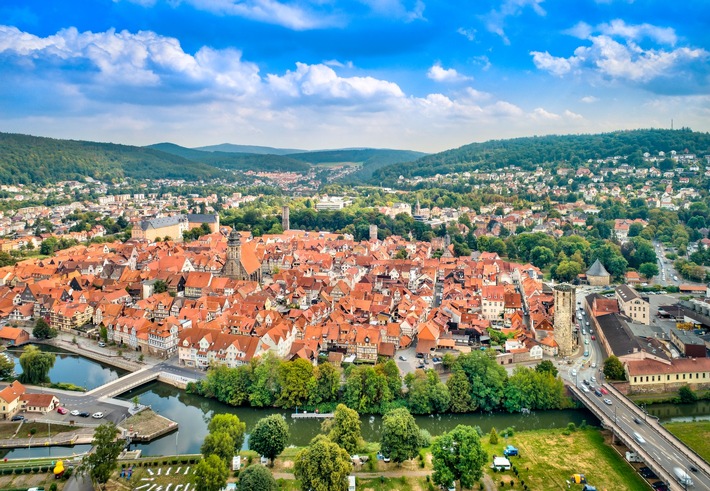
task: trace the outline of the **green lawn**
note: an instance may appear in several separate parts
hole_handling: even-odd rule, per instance
[[[501,438],[497,445],[491,446],[488,442],[488,434],[483,437],[484,447],[489,454],[488,466],[492,461],[493,454],[501,456],[506,445],[511,444],[519,448],[521,456],[509,458],[520,474],[517,476],[511,471],[496,473],[487,467],[486,471],[498,486],[501,480],[506,482],[506,489],[522,490],[521,479],[532,490],[545,490],[568,489],[566,482],[572,474],[578,473],[586,475],[588,483],[600,489],[612,489],[616,491],[648,489],[642,478],[637,475],[633,468],[604,441],[604,434],[597,428],[573,431],[568,435],[564,435],[562,430],[546,430],[521,432],[506,440]],[[509,483],[512,479],[515,484],[511,487]]]
[[[62,432],[67,432],[77,429],[77,427],[60,424],[51,424],[51,426],[46,423],[38,423],[34,422],[30,423],[24,423],[16,438],[28,438],[34,428],[34,438],[48,438],[50,429],[51,429],[51,435],[55,435]],[[15,433],[18,429],[21,423],[19,422],[4,422],[0,424],[0,439],[5,439],[12,438]]]
[[[695,421],[693,422],[676,422],[664,424],[667,429],[678,438],[701,456],[706,461],[710,461],[710,421]]]

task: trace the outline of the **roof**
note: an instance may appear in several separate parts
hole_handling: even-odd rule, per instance
[[[604,267],[598,258],[586,272],[587,276],[611,276]]]
[[[175,215],[177,216],[168,217],[154,218],[149,220],[141,221],[139,224],[140,228],[145,231],[151,228],[160,228],[172,226],[179,224],[181,221],[185,221],[185,215]]]
[[[616,292],[622,301],[622,302],[626,303],[630,301],[641,297],[635,290],[631,288],[627,285],[621,285],[616,288]]]
[[[669,363],[655,360],[656,359],[629,360],[625,363],[630,376],[684,373],[706,372],[710,372],[710,358],[682,358],[673,360]]]
[[[189,223],[217,223],[218,217],[217,215],[205,214],[186,214]]]
[[[9,403],[16,400],[25,393],[26,389],[20,382],[14,381],[6,387],[0,391],[0,399],[4,400],[5,402]]]
[[[610,313],[612,314],[597,317],[596,319],[603,334],[609,345],[613,354],[619,357],[632,353],[640,351],[640,345],[638,340],[627,325],[625,317],[617,313]]]
[[[24,330],[20,328],[16,328],[8,326],[3,326],[5,327],[0,328],[0,339],[6,339],[16,341],[22,336],[28,334]]]

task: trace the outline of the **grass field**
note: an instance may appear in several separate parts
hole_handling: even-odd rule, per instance
[[[499,444],[491,446],[488,442],[488,436],[483,436],[484,446],[489,456],[489,466],[493,455],[502,455],[506,445],[510,444],[520,448],[520,457],[511,457],[511,463],[517,467],[519,476],[510,471],[497,473],[487,469],[489,475],[499,487],[501,481],[507,482],[506,489],[522,490],[521,479],[531,490],[561,490],[568,489],[566,481],[575,473],[585,474],[589,484],[596,486],[600,490],[630,491],[648,489],[643,480],[605,441],[605,434],[596,428],[573,431],[568,435],[563,434],[563,430],[552,430],[530,431],[517,433],[506,441],[501,438]],[[510,487],[509,480],[514,480],[514,485]]]
[[[695,421],[693,422],[676,422],[664,424],[667,429],[678,438],[701,456],[705,461],[710,461],[710,421]]]
[[[26,438],[32,434],[33,428],[35,438],[46,437],[49,435],[50,427],[47,423],[40,423],[33,422],[22,424],[22,427],[17,435],[17,438]],[[21,422],[10,422],[0,424],[0,439],[8,439],[13,437],[20,426]],[[55,435],[62,432],[68,432],[77,429],[77,427],[59,424],[51,424],[51,435]]]

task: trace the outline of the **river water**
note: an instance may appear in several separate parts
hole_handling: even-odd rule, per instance
[[[154,382],[119,396],[128,400],[137,395],[141,404],[149,405],[157,412],[179,423],[179,430],[149,443],[136,445],[147,455],[172,455],[178,453],[198,453],[207,431],[207,424],[214,413],[234,413],[247,424],[247,433],[259,419],[273,413],[283,414],[290,425],[290,445],[306,445],[319,431],[322,419],[294,419],[290,417],[291,411],[228,406],[217,401],[186,393],[172,386]],[[434,435],[438,435],[460,424],[480,426],[485,433],[495,426],[499,430],[512,426],[517,430],[543,429],[565,427],[570,421],[578,425],[585,420],[591,424],[598,422],[588,410],[535,411],[529,415],[501,413],[487,414],[450,414],[430,416],[416,416],[417,424]],[[69,382],[91,389],[124,375],[124,371],[54,348],[42,346],[43,350],[58,353],[55,365],[49,374],[52,382]],[[662,404],[650,406],[649,413],[659,416],[662,420],[710,415],[710,401],[701,401],[696,404],[681,406]],[[362,436],[369,441],[378,441],[382,418],[378,416],[362,416]],[[77,446],[72,448],[61,447],[42,449],[42,455],[62,456],[85,451],[89,446]],[[6,455],[9,459],[28,456],[27,448],[10,450]],[[30,455],[34,456],[39,450],[29,449]],[[18,353],[7,353],[16,358]],[[21,371],[17,362],[17,373]]]

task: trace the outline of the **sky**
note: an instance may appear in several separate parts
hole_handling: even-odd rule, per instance
[[[144,145],[167,141],[189,147],[227,143],[313,150],[352,147],[393,148],[437,152],[484,140],[548,134],[595,133],[626,129],[688,127],[698,131],[710,131],[710,3],[706,0],[478,0],[458,1],[400,0],[3,0],[0,4],[0,131],[50,137]]]

